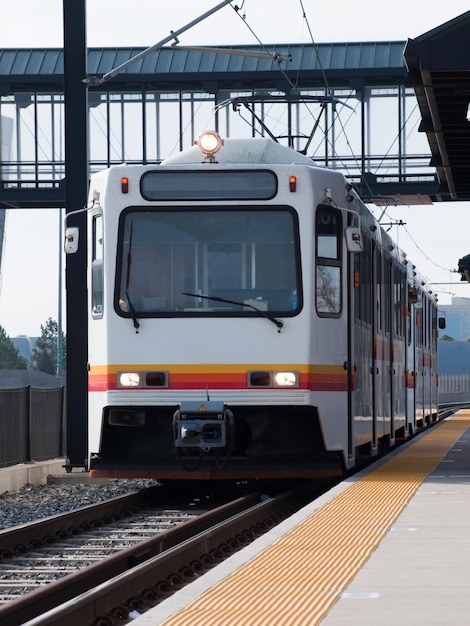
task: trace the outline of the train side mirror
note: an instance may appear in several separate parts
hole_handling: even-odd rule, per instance
[[[441,330],[446,328],[446,320],[444,317],[440,317],[439,319],[438,317],[438,326]]]
[[[362,252],[363,248],[363,243],[362,234],[360,228],[356,226],[350,226],[345,229],[346,245],[349,252],[355,253]]]
[[[64,250],[66,254],[73,254],[78,251],[79,239],[79,227],[67,227],[65,233]]]

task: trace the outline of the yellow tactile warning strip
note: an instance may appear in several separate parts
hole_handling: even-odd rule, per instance
[[[464,411],[437,426],[393,458],[353,484],[276,542],[176,614],[162,622],[162,626],[314,626],[319,624],[375,549],[422,482],[433,470],[470,425],[470,411]]]

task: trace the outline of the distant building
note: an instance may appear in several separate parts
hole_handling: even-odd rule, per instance
[[[26,359],[29,363],[31,360],[33,351],[38,337],[29,337],[25,335],[21,335],[10,339],[14,346],[18,351],[20,355]]]
[[[470,342],[462,342],[438,341],[438,372],[440,377],[444,375],[461,375],[466,376],[470,381]]]
[[[440,316],[444,316],[446,320],[446,329],[439,332],[441,338],[444,334],[451,337],[456,341],[466,341],[470,340],[470,298],[453,297],[450,305],[439,305],[439,312]]]

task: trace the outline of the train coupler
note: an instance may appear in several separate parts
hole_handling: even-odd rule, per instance
[[[233,414],[221,401],[204,401],[200,402],[186,401],[180,404],[180,408],[176,411],[173,418],[175,444],[175,448],[197,448],[204,452],[208,452],[214,448],[225,448],[228,443],[230,426],[233,422]]]

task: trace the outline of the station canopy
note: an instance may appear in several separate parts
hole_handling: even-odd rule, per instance
[[[405,47],[404,56],[408,71],[406,85],[414,88],[417,97],[422,119],[420,130],[426,133],[432,155],[431,165],[436,168],[440,184],[440,192],[452,200],[470,201],[470,10],[456,18],[414,39],[409,39]]]

